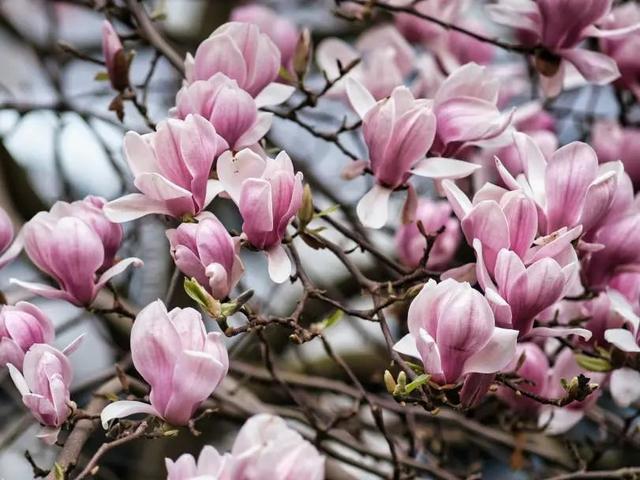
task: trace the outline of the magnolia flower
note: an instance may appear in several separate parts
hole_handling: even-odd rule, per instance
[[[486,295],[495,315],[497,325],[517,330],[521,338],[530,333],[567,334],[579,334],[587,339],[591,338],[591,332],[583,329],[572,329],[559,331],[545,328],[532,330],[534,320],[536,316],[565,296],[570,283],[578,267],[578,262],[573,262],[563,267],[555,260],[549,257],[541,257],[526,266],[515,252],[505,249],[499,251],[496,260],[494,272],[495,284],[491,278],[484,263],[481,240],[475,239],[473,243],[477,258],[477,278]]]
[[[442,384],[454,384],[470,373],[494,374],[504,368],[514,357],[518,331],[496,327],[492,310],[481,293],[471,288],[470,284],[448,279],[437,284],[432,279],[427,283],[410,305],[408,315],[408,325],[409,333],[394,346],[395,351],[420,359],[424,366],[425,373],[431,374],[433,380]]]
[[[11,220],[4,209],[0,208],[0,269],[15,259],[20,253],[22,249],[22,240],[20,236],[14,239],[14,229]]]
[[[566,432],[578,423],[583,417],[586,410],[595,404],[600,394],[599,390],[592,393],[583,401],[575,400],[565,407],[559,407],[548,405],[541,406],[538,421],[538,425],[545,428],[545,432],[550,435],[557,435]],[[563,380],[567,382],[580,374],[587,376],[594,383],[600,384],[605,378],[605,374],[586,371],[578,365],[571,349],[565,348],[557,357],[553,366],[549,372],[546,389],[543,393],[543,397],[554,399],[565,397],[567,393],[563,386]]]
[[[151,388],[149,397],[150,404],[137,401],[117,401],[104,408],[101,414],[102,425],[106,428],[110,420],[141,413],[153,415],[161,418],[173,425],[186,425],[198,408],[213,392],[228,371],[228,356],[220,332],[207,333],[200,313],[192,308],[176,308],[169,312],[161,301],[157,300],[141,310],[133,324],[131,335],[131,353],[134,366]]]
[[[247,148],[234,155],[228,151],[219,158],[217,170],[221,185],[238,207],[243,219],[243,236],[251,246],[267,253],[269,274],[273,281],[280,283],[285,281],[291,273],[291,263],[281,244],[288,226],[302,204],[302,174],[294,172],[292,162],[286,152],[280,152],[275,159],[264,158]]]
[[[40,212],[24,225],[22,232],[25,251],[33,263],[43,272],[55,280],[59,288],[54,288],[47,285],[11,279],[12,283],[17,284],[37,295],[49,298],[62,299],[78,306],[89,306],[103,286],[114,277],[123,272],[130,266],[142,266],[142,260],[132,257],[115,262],[115,255],[122,239],[122,228],[109,222],[103,212],[104,199],[87,196],[84,200],[71,203],[56,202],[49,212]]]
[[[426,234],[436,234],[440,228],[444,228],[443,232],[439,233],[435,239],[426,266],[430,268],[440,268],[446,266],[453,257],[460,243],[461,235],[458,221],[451,217],[452,210],[450,205],[444,201],[433,201],[428,199],[420,198],[415,215],[415,221],[399,227],[396,236],[396,248],[401,261],[408,266],[414,268],[419,265],[427,247],[427,241],[417,226],[417,221],[421,222]]]
[[[54,327],[50,319],[36,306],[27,302],[18,302],[15,306],[7,305],[0,306],[0,366],[10,363],[22,371],[24,355],[33,344],[49,343],[53,340],[55,333]]]
[[[277,79],[281,63],[281,52],[266,33],[262,33],[257,25],[238,22],[228,22],[219,27],[204,41],[199,45],[194,56],[188,53],[185,60],[185,73],[187,84],[199,80],[207,80],[219,72],[236,81],[240,87],[256,99],[256,103],[264,105],[282,103],[295,91],[293,87],[272,82]]]
[[[174,461],[165,457],[165,463],[168,475],[166,480],[234,480],[233,474],[234,458],[228,453],[221,456],[213,446],[205,446],[200,453],[197,460],[190,454],[183,454]]]
[[[428,100],[415,99],[407,87],[396,87],[390,98],[376,102],[364,86],[351,78],[347,83],[347,90],[352,106],[362,119],[364,140],[368,148],[370,168],[376,179],[376,184],[358,203],[357,212],[361,222],[371,228],[380,228],[386,223],[388,216],[388,201],[393,190],[404,185],[412,173],[434,179],[461,178],[468,176],[479,167],[470,163],[447,158],[424,158],[432,145],[436,128],[435,116]]]
[[[110,22],[105,20],[102,25],[102,50],[110,82],[113,88],[120,91],[123,90],[129,86],[129,81],[128,76],[130,59],[125,51],[118,35]]]
[[[505,372],[514,372],[525,381],[519,384],[519,388],[532,394],[537,395],[543,395],[547,388],[549,364],[546,355],[538,345],[534,343],[524,342],[526,343],[519,343],[516,348],[516,354],[512,361],[502,370]],[[535,417],[541,407],[540,403],[523,395],[518,395],[511,388],[500,386],[497,392],[498,396],[511,407],[515,411],[524,416],[531,417]]]
[[[593,124],[591,142],[600,163],[612,162],[620,159],[624,165],[624,169],[631,179],[636,189],[640,186],[640,128],[622,127],[616,122],[611,120],[601,120]],[[638,37],[640,40],[640,33]]]
[[[105,213],[110,220],[120,223],[126,222],[152,213],[168,215],[178,218],[197,215],[208,205],[219,191],[217,181],[208,179],[217,155],[228,148],[226,141],[218,135],[212,124],[199,115],[187,115],[186,120],[172,119],[161,122],[154,133],[142,135],[132,131],[126,133],[124,140],[124,154],[134,176],[134,185],[143,193],[133,193],[112,201],[105,206]]]
[[[69,388],[72,380],[72,367],[66,355],[78,344],[75,342],[63,351],[60,351],[49,345],[43,344],[35,344],[25,353],[22,374],[13,364],[8,364],[9,372],[12,379],[22,397],[23,402],[33,415],[44,427],[38,436],[51,445],[56,441],[61,427],[75,408],[75,404],[71,401]]]
[[[603,53],[613,58],[620,70],[621,75],[616,84],[632,91],[637,98],[640,99],[640,61],[637,54],[640,44],[640,32],[636,31],[630,34],[614,38],[602,38],[600,41],[600,47]],[[615,30],[634,26],[640,23],[640,6],[636,3],[631,2],[619,5],[613,8],[610,15],[602,22],[603,27]]]
[[[166,234],[171,244],[171,254],[178,268],[188,277],[193,277],[211,293],[215,299],[223,299],[227,297],[242,275],[244,268],[238,253],[240,245],[238,241],[230,236],[226,229],[216,217],[208,212],[203,212],[198,218],[198,223],[183,223],[176,229],[167,230]]]
[[[554,0],[499,0],[498,4],[487,7],[494,21],[515,28],[524,44],[538,49],[535,59],[536,68],[541,73],[542,87],[547,95],[554,96],[561,92],[567,63],[572,64],[588,82],[600,85],[608,84],[620,76],[615,60],[604,54],[576,47],[585,39],[591,37],[605,38],[625,35],[640,27],[640,23],[630,26],[607,31],[598,29],[595,25],[603,23],[610,13],[612,0],[597,0],[586,2],[582,0],[569,0],[561,2]]]
[[[494,139],[503,133],[510,126],[514,110],[502,114],[498,108],[500,84],[498,78],[485,67],[471,62],[454,70],[440,86],[433,99],[433,111],[437,119],[437,129],[436,136],[432,150],[442,156],[449,156],[464,146],[482,143]]]
[[[588,237],[599,227],[610,213],[623,172],[622,163],[618,161],[598,165],[597,155],[590,146],[581,142],[573,142],[558,149],[547,161],[536,143],[527,134],[515,133],[514,138],[524,166],[524,174],[514,178],[496,157],[496,164],[500,175],[505,185],[512,190],[522,190],[529,196],[534,199],[541,214],[538,219],[540,231],[548,235],[564,227],[582,226],[582,233]]]
[[[332,95],[339,96],[344,93],[348,77],[354,79],[363,84],[376,100],[381,100],[390,95],[395,87],[402,85],[404,79],[413,71],[415,55],[411,47],[392,25],[370,28],[356,41],[355,48],[345,41],[334,37],[326,38],[319,43],[315,51],[317,65],[326,75],[329,80],[335,82],[328,93]],[[340,65],[344,68],[358,60],[361,62],[355,66],[345,75],[340,70]]]
[[[257,4],[244,5],[246,6],[235,7],[232,11],[230,17],[231,21],[249,23],[254,24],[275,43],[279,50],[281,55],[281,65],[286,68],[290,68],[300,33],[295,25],[286,18],[269,8],[265,6]]]
[[[422,43],[430,45],[447,35],[447,30],[436,23],[432,22],[409,13],[401,12],[394,14],[395,24],[399,31],[412,43]],[[423,15],[434,17],[444,22],[457,25],[459,24],[459,20],[463,13],[468,8],[469,0],[421,0],[411,4],[414,10]],[[387,3],[402,5],[408,3],[404,0],[391,0]]]
[[[170,115],[174,117],[184,119],[190,114],[197,114],[209,120],[215,128],[218,135],[222,137],[233,150],[238,150],[256,144],[267,133],[271,126],[273,114],[266,112],[259,112],[258,108],[266,105],[258,105],[250,95],[239,87],[236,81],[219,72],[207,80],[199,80],[182,87],[176,97],[176,106],[170,110]]]
[[[168,472],[167,480],[195,480],[212,478],[218,480],[290,480],[294,479],[321,480],[325,478],[325,460],[311,443],[303,439],[301,435],[289,427],[282,418],[268,414],[259,414],[250,417],[239,431],[230,454],[220,455],[212,446],[205,446],[201,452],[197,462],[190,454],[184,454],[174,462],[169,459],[165,460]]]

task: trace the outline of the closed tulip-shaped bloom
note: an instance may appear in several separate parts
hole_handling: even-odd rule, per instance
[[[16,238],[14,242],[14,229],[11,220],[4,209],[0,208],[0,268],[4,267],[18,256],[22,248],[22,243],[21,239]]]
[[[166,458],[165,463],[168,475],[166,480],[234,480],[238,478],[233,475],[234,458],[228,453],[221,456],[213,446],[205,446],[199,455],[197,461],[191,454],[184,454],[174,461]]]
[[[512,362],[503,369],[504,372],[515,372],[524,381],[519,384],[519,388],[535,395],[541,395],[546,391],[547,387],[549,364],[546,355],[538,345],[534,343],[526,342],[517,344],[516,354]],[[534,400],[523,395],[518,395],[511,389],[507,387],[500,387],[498,390],[499,397],[504,401],[515,411],[524,416],[535,418],[540,408],[541,404]]]
[[[280,51],[281,57],[281,63],[285,68],[289,68],[295,51],[299,36],[298,28],[285,17],[267,7],[257,4],[245,5],[247,6],[236,7],[231,13],[230,19],[233,21],[254,24],[258,26],[261,32],[266,33],[277,46]]]
[[[547,257],[541,258],[526,266],[517,254],[511,250],[503,249],[498,252],[494,273],[495,286],[484,265],[481,242],[476,239],[473,244],[477,255],[477,274],[479,282],[485,291],[494,311],[497,325],[518,330],[521,337],[527,334],[531,331],[535,317],[563,297],[578,266],[577,262],[573,262],[563,267],[554,259]]]
[[[72,367],[66,355],[58,350],[46,344],[35,344],[25,354],[22,373],[13,365],[8,365],[11,377],[22,396],[23,402],[35,417],[44,427],[39,436],[48,443],[54,443],[57,438],[60,428],[67,419],[75,406],[71,401],[69,388],[72,380]]]
[[[110,404],[102,411],[101,418],[105,427],[111,419],[120,418],[138,413],[145,413],[160,417],[172,425],[186,425],[198,408],[213,392],[225,376],[228,369],[228,355],[219,332],[206,333],[201,313],[191,308],[176,308],[168,313],[164,304],[159,300],[145,307],[137,316],[131,332],[131,348],[132,358],[135,368],[150,386],[150,404],[136,401],[120,401]]]
[[[358,216],[363,224],[371,228],[380,228],[386,223],[388,215],[388,201],[393,190],[404,185],[411,174],[437,179],[454,178],[463,178],[474,172],[479,166],[463,161],[446,158],[424,158],[432,145],[436,128],[435,118],[430,102],[423,99],[415,99],[409,89],[403,86],[395,88],[389,98],[377,102],[366,88],[356,80],[348,79],[347,90],[351,104],[362,119],[363,136],[369,152],[369,165],[377,183],[360,200],[357,207]]]
[[[100,209],[104,201],[94,197],[89,197],[82,201],[73,203],[57,202],[49,212],[40,212],[24,225],[22,232],[25,250],[32,262],[43,272],[54,279],[58,285],[58,289],[45,285],[12,279],[12,282],[19,285],[35,294],[48,298],[64,299],[77,306],[90,306],[101,288],[111,279],[125,270],[131,265],[138,266],[142,265],[142,260],[132,257],[114,263],[114,257],[123,234],[120,227],[112,224],[105,218]]]
[[[218,28],[204,41],[199,46],[194,57],[188,53],[185,62],[186,78],[189,83],[198,80],[206,80],[220,72],[237,81],[238,85],[254,97],[277,78],[281,62],[281,52],[267,34],[261,32],[258,26],[250,23],[228,22]]]
[[[475,290],[467,283],[460,283],[450,278],[437,284],[431,279],[409,306],[408,325],[409,333],[394,346],[396,351],[421,359],[426,373],[431,374],[433,379],[442,384],[456,383],[469,373],[494,373],[504,368],[514,357],[518,331],[496,327],[492,311],[488,303],[481,293]]]
[[[268,414],[258,414],[248,419],[238,433],[231,452],[237,464],[234,478],[250,480],[289,480],[293,479],[320,480],[325,479],[325,459],[312,444],[307,441],[297,432],[288,426],[286,422],[280,417]]]
[[[112,201],[104,207],[108,218],[115,222],[126,222],[151,213],[170,215],[177,218],[196,215],[206,207],[219,191],[217,181],[208,179],[217,155],[228,148],[226,141],[219,136],[211,123],[199,115],[187,115],[186,120],[172,119],[161,122],[154,133],[142,135],[132,131],[126,133],[124,141],[124,155],[134,176],[134,184],[141,193],[133,193]]]
[[[254,248],[265,251],[268,258],[269,274],[274,281],[280,283],[287,279],[291,271],[290,262],[281,244],[288,226],[302,204],[302,174],[294,172],[293,165],[289,156],[282,150],[275,159],[263,158],[247,148],[234,156],[229,152],[222,155],[218,161],[218,175],[224,189],[239,208],[243,221],[243,235]]]
[[[257,143],[267,132],[271,125],[273,114],[265,112],[258,112],[258,107],[263,105],[257,105],[255,100],[245,91],[240,88],[235,80],[230,79],[222,73],[218,73],[209,79],[196,81],[189,85],[185,85],[178,93],[176,99],[176,107],[170,112],[173,116],[184,119],[190,114],[197,114],[209,120],[215,128],[217,133],[223,138],[234,151]]]
[[[124,90],[129,85],[128,74],[130,59],[124,50],[123,46],[117,33],[110,22],[105,20],[102,25],[102,50],[110,82],[114,89],[119,90]]]
[[[49,343],[53,340],[55,333],[51,320],[36,306],[27,302],[18,302],[15,306],[7,305],[0,307],[0,367],[9,363],[21,370],[23,366],[24,355],[33,344]]]
[[[440,268],[446,266],[453,257],[459,245],[461,238],[461,234],[458,221],[451,216],[452,210],[450,205],[444,201],[437,202],[427,199],[420,199],[415,215],[415,221],[409,224],[400,227],[396,236],[396,246],[400,259],[404,264],[413,268],[418,267],[427,247],[427,241],[417,226],[417,221],[421,221],[426,234],[436,234],[441,228],[445,230],[436,236],[427,263],[428,268]]]
[[[226,229],[214,215],[204,212],[199,218],[198,223],[183,223],[176,229],[168,230],[166,233],[171,245],[171,254],[177,266],[186,276],[195,278],[199,283],[207,288],[214,298],[223,299],[227,297],[243,273],[243,265],[238,254],[240,243],[230,236]]]

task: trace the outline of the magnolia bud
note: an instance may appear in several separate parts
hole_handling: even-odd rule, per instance
[[[389,370],[385,370],[384,376],[384,380],[385,386],[387,390],[390,394],[393,394],[397,386],[396,382],[393,376]]]
[[[299,80],[303,79],[308,71],[309,61],[311,55],[312,45],[310,30],[305,28],[300,35],[296,46],[293,58],[293,68]]]
[[[312,221],[314,215],[314,211],[313,200],[311,189],[308,184],[305,183],[303,191],[302,204],[300,209],[297,215],[300,222],[300,227],[303,228]]]

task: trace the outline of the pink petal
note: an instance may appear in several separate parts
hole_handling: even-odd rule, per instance
[[[356,211],[359,219],[362,224],[367,227],[377,229],[381,228],[386,224],[388,216],[388,203],[392,191],[377,184],[375,184],[360,200],[357,205]]]
[[[267,256],[269,276],[276,283],[282,283],[288,279],[291,274],[291,262],[282,245],[276,245],[265,252]]]
[[[470,175],[482,167],[476,164],[455,159],[435,157],[431,157],[420,160],[411,171],[411,173],[417,175],[435,179],[457,179],[464,178]]]
[[[149,404],[137,401],[123,400],[125,401],[116,401],[106,406],[102,411],[100,416],[103,428],[106,430],[110,421],[114,419],[122,418],[137,414],[148,414],[158,417],[162,416]]]
[[[143,194],[133,193],[121,197],[106,204],[103,209],[106,217],[111,221],[115,223],[123,223],[128,222],[149,214],[153,214],[170,215],[170,212],[165,202],[152,199]]]
[[[612,372],[610,378],[609,387],[611,394],[617,405],[621,407],[626,408],[640,399],[640,372],[634,370],[630,368],[621,368]]]
[[[375,99],[367,89],[358,81],[351,77],[346,80],[346,89],[349,100],[352,106],[361,119],[364,119],[368,111],[376,105]]]
[[[463,373],[494,373],[502,369],[514,359],[515,355],[518,336],[518,331],[496,327],[488,343],[480,350],[467,359],[464,366]]]
[[[620,77],[620,72],[614,59],[604,54],[597,52],[579,48],[564,50],[560,52],[565,59],[574,65],[588,82],[598,85],[607,85]]]

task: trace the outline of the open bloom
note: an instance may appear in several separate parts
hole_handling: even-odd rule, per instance
[[[456,383],[468,373],[494,373],[504,368],[514,357],[518,331],[496,327],[493,313],[485,298],[467,283],[460,283],[450,278],[437,284],[431,279],[409,306],[408,321],[409,333],[394,346],[395,351],[421,359],[426,373],[431,374],[436,382],[446,384]]]
[[[592,130],[592,145],[597,154],[600,163],[612,162],[617,160],[621,160],[624,166],[625,171],[631,179],[636,189],[640,188],[640,128],[626,127],[620,126],[616,121],[610,120],[602,120],[595,123]]]
[[[403,84],[404,79],[409,75],[414,68],[414,61],[415,55],[411,47],[392,25],[370,28],[359,37],[354,47],[342,40],[334,37],[326,38],[319,43],[316,49],[316,61],[321,70],[325,73],[328,79],[335,82],[327,94],[339,96],[344,93],[347,78],[352,78],[363,84],[376,100],[380,100],[390,95],[394,88]],[[339,65],[345,68],[357,60],[361,61],[346,74],[341,73]]]
[[[515,28],[525,45],[538,48],[535,59],[536,66],[541,75],[542,85],[547,95],[554,96],[561,91],[567,62],[573,65],[587,81],[600,85],[608,84],[619,77],[620,73],[615,61],[607,55],[577,47],[584,39],[591,37],[612,37],[625,35],[637,28],[640,24],[628,27],[609,30],[600,30],[595,24],[603,24],[611,12],[612,0],[571,0],[560,2],[553,0],[501,0],[496,4],[488,7],[494,21]]]
[[[170,215],[178,218],[196,215],[206,207],[219,191],[217,181],[208,179],[217,155],[228,148],[226,141],[219,136],[211,123],[199,115],[187,115],[186,120],[172,119],[161,122],[154,133],[142,135],[132,131],[126,133],[124,141],[124,155],[134,176],[134,184],[141,193],[133,193],[112,201],[105,206],[105,213],[110,220],[120,223],[129,221],[151,213]]]
[[[0,208],[0,268],[2,268],[13,260],[19,255],[22,248],[22,239],[18,237],[14,239],[14,229],[11,220],[4,209]]]
[[[427,241],[417,226],[417,221],[421,221],[426,234],[435,234],[439,229],[444,227],[444,231],[436,236],[426,266],[430,268],[436,268],[445,267],[453,257],[459,245],[461,238],[461,234],[458,221],[451,216],[452,210],[450,205],[444,201],[434,201],[427,199],[420,199],[415,214],[415,221],[399,227],[396,237],[396,247],[401,260],[406,266],[418,267],[427,247]]]
[[[581,142],[573,142],[560,148],[547,160],[536,143],[527,134],[515,133],[514,138],[524,166],[524,173],[514,178],[496,158],[498,170],[505,185],[512,190],[522,190],[535,201],[540,213],[538,220],[539,230],[543,233],[549,234],[565,227],[570,228],[581,225],[583,233],[587,238],[600,227],[611,211],[617,191],[624,173],[622,163],[618,161],[598,165],[597,155],[589,145]]]
[[[9,363],[22,371],[25,352],[34,344],[49,343],[53,340],[55,334],[54,327],[50,319],[36,306],[27,302],[18,302],[15,306],[7,305],[0,307],[0,367]]]
[[[258,112],[258,108],[266,105],[258,105],[251,95],[240,88],[235,80],[229,78],[221,72],[206,80],[199,80],[182,87],[176,95],[176,106],[169,111],[173,117],[184,119],[190,114],[197,114],[209,120],[215,128],[216,132],[226,141],[231,149],[238,150],[255,144],[267,133],[271,126],[273,114],[266,112]]]
[[[214,298],[223,299],[227,297],[240,278],[244,269],[238,253],[240,245],[238,240],[231,237],[224,226],[214,215],[204,211],[198,218],[198,223],[183,223],[176,229],[169,229],[166,233],[171,245],[171,254],[178,268],[188,277],[193,277],[211,293]]]
[[[124,50],[123,46],[117,33],[110,22],[105,20],[102,25],[102,50],[110,82],[113,88],[117,90],[124,90],[129,84],[128,75],[130,59]]]
[[[302,204],[302,174],[294,172],[293,165],[289,156],[282,150],[275,159],[264,158],[247,148],[234,155],[228,152],[219,157],[217,170],[220,181],[224,189],[238,207],[243,219],[243,237],[255,248],[266,252],[270,277],[276,282],[281,283],[289,277],[291,270],[290,261],[281,244],[288,226]]]
[[[231,21],[249,23],[254,24],[275,43],[279,50],[281,55],[281,65],[286,68],[290,68],[298,40],[300,34],[296,26],[290,21],[282,15],[265,6],[257,4],[252,4],[234,8],[230,16]]]
[[[56,440],[61,427],[68,418],[75,406],[71,401],[69,388],[72,380],[72,368],[66,354],[46,344],[36,344],[31,347],[24,356],[24,362],[21,374],[16,366],[8,364],[10,375],[21,395],[23,402],[33,415],[44,427],[38,436],[48,443],[53,444]]]
[[[376,102],[363,85],[352,79],[347,82],[347,91],[353,107],[362,119],[364,140],[368,148],[370,168],[376,179],[376,185],[358,202],[357,213],[362,223],[371,228],[380,228],[386,223],[388,216],[388,201],[393,190],[404,185],[412,173],[434,179],[461,178],[468,176],[479,167],[474,164],[448,158],[424,158],[432,145],[436,129],[436,119],[429,101],[422,99],[415,99],[409,89],[401,86],[394,89],[390,98]]]
[[[515,372],[518,376],[524,380],[519,386],[522,390],[524,390],[535,395],[543,395],[547,388],[549,364],[546,355],[536,343],[524,342],[517,345],[515,358],[502,370],[505,372]],[[535,418],[540,408],[541,404],[534,400],[522,395],[517,395],[514,391],[507,387],[502,386],[498,390],[498,396],[510,406],[515,411],[522,415]]]
[[[227,480],[289,480],[293,479],[320,480],[325,478],[325,460],[313,445],[307,441],[297,432],[288,426],[282,418],[269,414],[257,414],[248,419],[238,433],[230,453],[221,455],[211,446],[204,447],[197,461],[190,455],[186,454],[173,461],[166,459],[168,474],[167,480],[194,480],[208,478]]]
[[[135,368],[151,387],[149,398],[151,404],[135,401],[117,401],[105,407],[101,414],[101,420],[105,428],[110,420],[140,413],[151,414],[161,418],[173,425],[186,425],[203,401],[211,395],[225,376],[228,369],[228,355],[219,332],[207,333],[200,313],[192,308],[176,308],[169,312],[161,301],[157,300],[140,311],[134,322],[131,334],[131,348],[132,358]]]
[[[115,262],[115,255],[122,238],[122,227],[111,223],[104,215],[102,208],[105,200],[95,197],[88,197],[83,200],[71,203],[57,202],[49,212],[40,212],[24,225],[22,232],[25,251],[33,263],[43,272],[55,280],[59,287],[58,289],[45,285],[12,279],[12,282],[25,288],[38,295],[48,298],[63,299],[79,306],[89,306],[106,283],[131,265],[138,266],[142,265],[142,261],[133,257]]]
[[[280,51],[274,42],[254,24],[233,21],[226,23],[219,27],[204,41],[197,48],[195,57],[188,53],[185,60],[186,82],[191,83],[198,80],[207,80],[217,73],[222,73],[236,81],[241,88],[246,91],[260,103],[267,104],[258,98],[263,97],[271,99],[273,104],[286,100],[294,91],[293,87],[272,82],[277,79],[281,61]]]

